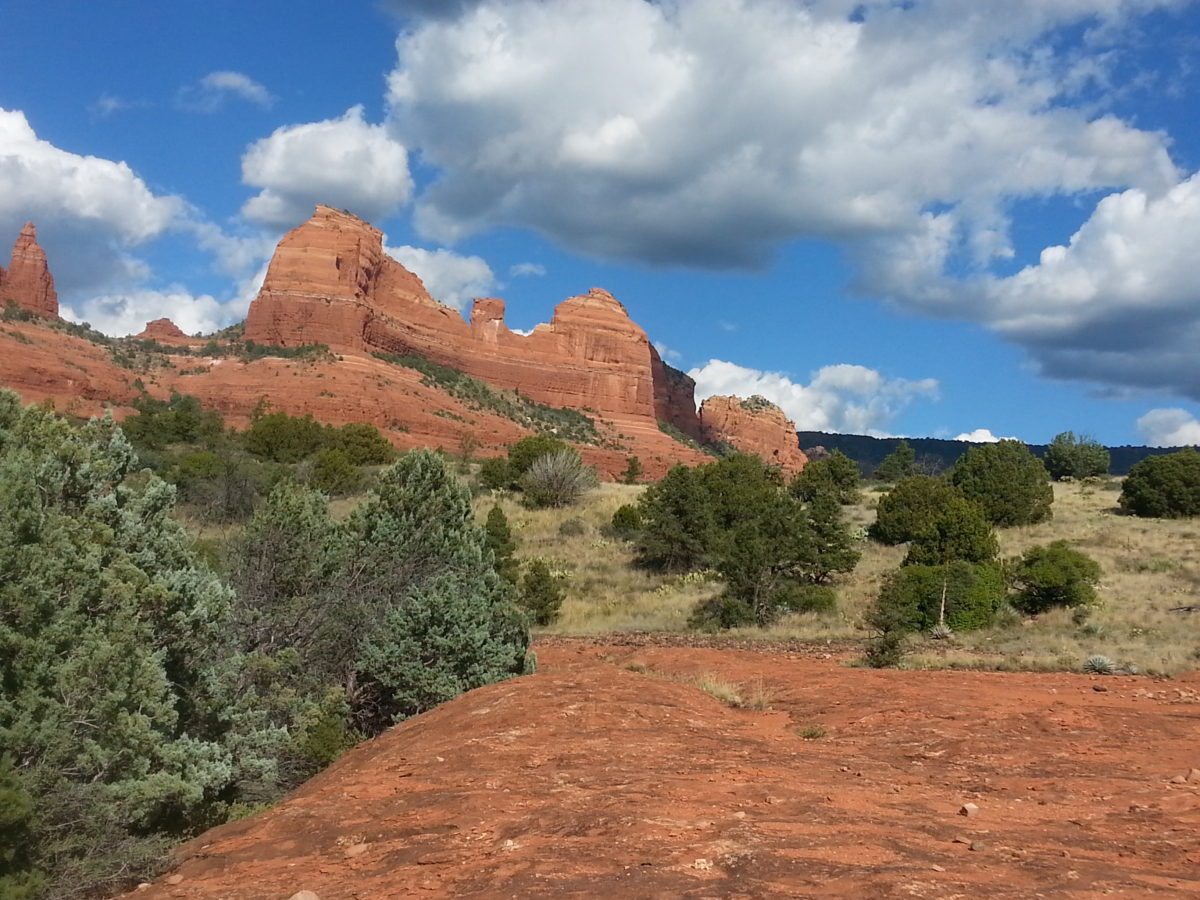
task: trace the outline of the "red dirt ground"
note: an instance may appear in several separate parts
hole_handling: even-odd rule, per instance
[[[209,832],[183,847],[174,873],[134,893],[136,898],[286,898],[305,890],[324,900],[415,897],[786,898],[1200,897],[1200,770],[1200,744],[1200,674],[1162,683],[1138,677],[856,670],[820,648],[721,649],[560,641],[538,647],[539,673],[475,691],[365,743],[268,812]],[[681,680],[707,672],[770,695],[768,711],[735,710]],[[802,738],[804,729],[824,729],[820,738]],[[959,815],[967,803],[978,805],[974,816]]]

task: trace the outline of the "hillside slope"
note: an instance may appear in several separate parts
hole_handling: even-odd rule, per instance
[[[324,900],[367,897],[829,897],[834,898],[1098,896],[1194,897],[1200,892],[1200,782],[1170,780],[1195,765],[1194,722],[1200,710],[1200,682],[1074,676],[847,669],[825,652],[775,647],[773,652],[563,642],[538,648],[540,673],[476,690],[360,746],[270,811],[211,831],[185,846],[175,873],[135,893],[139,898],[287,898],[304,889]],[[685,682],[711,671],[771,698],[770,711],[736,710]],[[970,818],[958,814],[965,802],[979,807]]]

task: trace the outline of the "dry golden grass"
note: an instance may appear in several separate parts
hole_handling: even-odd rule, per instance
[[[553,572],[563,575],[565,598],[557,622],[546,631],[563,634],[589,634],[626,631],[683,631],[691,610],[699,601],[720,591],[720,585],[706,580],[655,575],[633,568],[633,551],[627,542],[606,535],[613,513],[623,504],[636,502],[644,487],[603,483],[577,506],[543,510],[529,510],[520,505],[517,498],[504,493],[480,497],[476,504],[481,522],[492,505],[498,502],[505,513],[518,546],[518,558],[545,558]],[[579,518],[584,523],[584,534],[564,535],[559,532],[563,522]]]
[[[1118,514],[1117,491],[1103,485],[1056,484],[1054,517],[1049,523],[1000,531],[1002,555],[1016,556],[1033,546],[1064,538],[1099,562],[1105,574],[1098,588],[1100,602],[1082,622],[1069,610],[1057,610],[1033,619],[1010,618],[1007,624],[978,632],[957,634],[943,642],[915,640],[909,666],[1050,670],[1079,668],[1089,655],[1102,654],[1140,671],[1167,674],[1200,667],[1200,615],[1169,612],[1170,607],[1200,603],[1200,520],[1145,520]],[[633,569],[630,545],[603,533],[618,505],[635,502],[643,487],[604,484],[580,506],[554,510],[526,510],[510,497],[499,498],[519,543],[518,556],[547,558],[552,568],[565,574],[566,597],[559,620],[547,632],[565,634],[594,634],[636,630],[683,631],[693,606],[721,590],[720,581],[654,575]],[[863,556],[855,571],[834,581],[840,604],[836,615],[792,615],[769,629],[741,629],[733,633],[742,638],[790,638],[816,641],[866,638],[863,618],[887,574],[899,566],[905,553],[904,547],[885,547],[862,540]],[[857,504],[846,509],[851,526],[861,529],[872,522],[880,494],[865,490]],[[581,518],[586,533],[567,537],[558,532],[564,520]],[[483,496],[478,504],[482,517],[495,499]]]

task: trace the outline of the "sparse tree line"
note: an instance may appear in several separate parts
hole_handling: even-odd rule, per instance
[[[953,468],[939,476],[923,474],[913,452],[904,441],[879,467],[876,477],[892,484],[879,502],[876,520],[863,536],[881,543],[908,547],[901,568],[887,576],[865,623],[876,635],[866,646],[869,665],[897,665],[910,634],[926,631],[936,638],[993,624],[1002,616],[1035,615],[1057,607],[1086,608],[1095,603],[1100,566],[1063,540],[1032,548],[1016,559],[1000,559],[996,529],[1041,523],[1051,517],[1053,497],[1050,479],[1091,479],[1107,472],[1107,452],[1095,442],[1066,431],[1052,442],[1043,462],[1018,441],[1009,440],[970,449]],[[662,573],[714,569],[726,586],[722,593],[700,604],[690,620],[693,627],[718,628],[768,625],[784,613],[834,611],[836,578],[853,569],[859,557],[854,538],[840,518],[839,507],[858,498],[859,472],[855,463],[836,450],[808,464],[790,484],[755,458],[734,456],[694,469],[678,466],[647,490],[637,504],[620,508],[612,519],[612,531],[633,543],[638,564]],[[1135,515],[1180,516],[1200,514],[1200,453],[1189,450],[1145,459],[1126,478],[1119,504]]]

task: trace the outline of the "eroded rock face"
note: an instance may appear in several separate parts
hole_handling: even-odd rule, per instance
[[[164,344],[180,344],[189,342],[191,338],[185,333],[169,318],[160,318],[147,323],[143,331],[136,335],[136,339],[151,340]]]
[[[361,219],[321,205],[311,219],[285,236],[272,260],[262,290],[250,308],[244,337],[259,343],[286,346],[321,342],[338,351],[412,353],[460,370],[500,388],[515,390],[548,405],[593,410],[604,418],[666,419],[690,434],[700,434],[689,379],[660,361],[645,333],[611,294],[598,288],[566,300],[558,306],[550,323],[537,326],[529,336],[513,333],[504,323],[504,302],[493,297],[477,300],[468,321],[430,296],[420,279],[383,252],[381,233]]]
[[[48,268],[45,252],[37,243],[36,226],[32,223],[25,223],[13,247],[10,265],[7,271],[0,266],[0,303],[12,300],[20,307],[38,315],[56,318],[59,311],[58,300],[53,279]]]
[[[768,462],[779,466],[788,472],[799,472],[807,462],[807,457],[800,448],[795,425],[779,407],[759,396],[745,400],[732,396],[712,396],[703,401],[699,415],[706,436],[713,441],[724,440],[738,450],[758,454]]]
[[[129,405],[143,390],[164,399],[172,390],[194,395],[239,427],[265,397],[275,409],[336,424],[354,421],[376,423],[397,447],[441,446],[455,452],[469,446],[481,455],[495,455],[529,432],[527,426],[449,394],[414,370],[372,358],[372,353],[416,354],[552,406],[583,410],[595,418],[599,439],[579,447],[586,462],[610,478],[624,469],[630,456],[638,457],[648,479],[661,477],[673,463],[701,464],[710,458],[659,430],[664,420],[696,439],[723,440],[795,471],[804,461],[784,415],[749,415],[733,397],[721,410],[709,400],[704,426],[695,410],[693,379],[665,364],[621,303],[608,292],[597,288],[559,304],[551,321],[522,336],[505,326],[505,301],[495,298],[476,299],[469,322],[430,296],[419,278],[383,253],[381,233],[359,218],[321,206],[311,220],[288,234],[280,244],[245,326],[245,339],[268,345],[326,344],[339,355],[298,360],[262,359],[249,363],[232,358],[165,354],[170,363],[145,379],[113,362],[105,348],[38,322],[16,322],[0,334],[0,385],[14,388],[27,400],[50,400],[76,415],[91,415],[113,406],[119,417],[132,411]],[[56,317],[58,307],[51,277],[33,225],[27,225],[17,242],[10,271],[0,270],[0,295],[42,316]],[[151,321],[137,337],[180,348],[198,344],[167,318]]]

